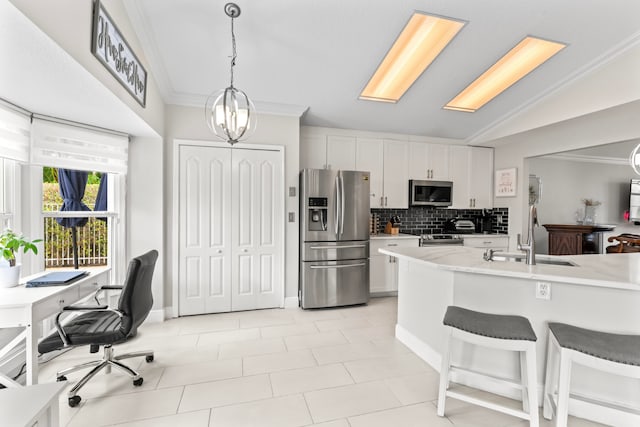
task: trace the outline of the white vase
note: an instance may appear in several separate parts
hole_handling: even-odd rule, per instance
[[[0,288],[8,288],[16,286],[19,284],[21,264],[16,264],[14,267],[0,266]]]

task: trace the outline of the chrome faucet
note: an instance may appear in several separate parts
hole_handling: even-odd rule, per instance
[[[522,245],[521,238],[521,234],[517,234],[517,249],[525,252],[525,261],[527,265],[536,265],[535,256],[535,248],[534,227],[538,224],[536,207],[533,203],[529,208],[528,229],[528,234],[526,243]]]
[[[500,252],[503,250],[498,250],[490,248],[486,249],[483,255],[483,259],[486,261],[494,261],[493,257],[496,252]]]

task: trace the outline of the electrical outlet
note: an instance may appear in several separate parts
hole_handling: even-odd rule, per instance
[[[536,298],[541,299],[550,300],[551,296],[551,283],[547,282],[537,282],[536,285]]]
[[[288,215],[288,221],[291,222],[295,222],[295,212],[289,212]]]
[[[503,223],[503,219],[502,215],[498,215],[500,216],[497,216],[497,222],[498,224],[502,224]]]

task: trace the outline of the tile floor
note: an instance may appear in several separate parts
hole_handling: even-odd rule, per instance
[[[309,311],[294,309],[280,309],[186,317],[142,326],[137,338],[116,348],[116,352],[147,349],[155,350],[155,362],[147,363],[141,358],[127,360],[128,364],[142,373],[144,384],[134,388],[130,379],[114,370],[110,375],[100,374],[81,390],[82,401],[77,408],[69,408],[65,394],[60,399],[61,425],[71,427],[103,426],[156,427],[238,427],[247,426],[272,427],[315,426],[332,427],[421,426],[438,427],[453,426],[504,427],[529,426],[525,421],[451,399],[447,401],[447,418],[436,416],[438,374],[394,338],[396,298],[373,298],[367,306]],[[85,348],[72,350],[42,365],[39,378],[41,382],[54,381],[57,370],[96,358]],[[570,417],[570,427],[585,427],[598,424]],[[78,380],[85,372],[68,375],[70,385]],[[519,402],[488,395],[491,399],[505,401],[517,407]],[[541,427],[553,425],[542,418]]]

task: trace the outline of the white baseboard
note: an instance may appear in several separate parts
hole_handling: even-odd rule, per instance
[[[298,308],[299,306],[299,304],[298,297],[286,297],[284,303],[284,308]]]
[[[569,414],[577,417],[595,421],[604,424],[625,427],[634,427],[640,425],[640,412],[626,412],[615,407],[623,408],[615,403],[606,402],[605,406],[599,405],[597,400],[586,397],[576,398],[572,396],[569,405]],[[396,338],[438,372],[440,372],[441,364],[441,355],[431,347],[401,326],[396,324],[395,332]],[[483,390],[517,400],[521,400],[521,393],[517,390],[505,385],[497,383],[489,378],[485,379],[472,375],[467,375],[463,372],[452,372],[451,380],[456,383]],[[538,398],[541,406],[543,401],[542,399],[543,389],[542,385],[538,385]]]
[[[154,323],[158,323],[162,322],[167,318],[165,314],[165,309],[159,309],[155,310],[151,310],[145,321],[145,322]]]

